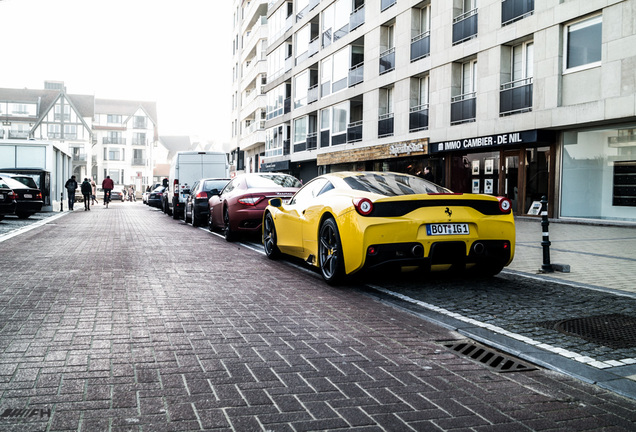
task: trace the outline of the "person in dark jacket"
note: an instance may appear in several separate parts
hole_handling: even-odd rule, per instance
[[[85,211],[91,210],[90,209],[90,205],[92,194],[92,186],[88,178],[85,178],[82,184],[81,185],[81,191],[83,196]]]
[[[72,211],[74,206],[75,198],[75,192],[78,187],[78,184],[76,180],[76,176],[72,175],[70,179],[69,178],[65,184],[65,188],[67,189],[68,197],[68,201],[69,211]]]

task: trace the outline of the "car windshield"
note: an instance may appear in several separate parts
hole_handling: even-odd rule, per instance
[[[161,186],[157,187],[151,192],[163,192],[165,189],[165,187]]]
[[[222,190],[229,181],[230,180],[207,180],[204,182],[203,189],[205,191],[212,191],[213,189],[217,189],[218,191]]]
[[[31,188],[38,188],[37,184],[35,183],[34,179],[28,176],[12,176],[11,178]]]
[[[302,185],[299,180],[292,176],[281,174],[259,174],[261,175],[248,176],[246,180],[248,188],[286,187],[300,188]]]
[[[12,178],[7,177],[3,177],[3,181],[12,189],[27,189],[27,186],[20,182]]]
[[[348,186],[355,190],[370,192],[388,196],[393,196],[417,194],[440,193],[449,193],[449,190],[421,178],[413,176],[390,173],[383,174],[373,173],[365,173],[365,174],[350,176],[343,179]]]

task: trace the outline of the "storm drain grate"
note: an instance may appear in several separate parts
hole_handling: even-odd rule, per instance
[[[539,326],[555,330],[567,335],[578,337],[613,349],[630,348],[636,347],[636,318],[620,314],[610,314],[606,315],[543,322],[538,323]]]
[[[505,355],[487,347],[468,340],[445,342],[442,345],[451,350],[470,358],[491,368],[498,372],[521,372],[525,371],[536,370],[537,368],[528,364],[524,363],[513,357]]]

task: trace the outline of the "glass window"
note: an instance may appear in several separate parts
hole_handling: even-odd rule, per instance
[[[307,117],[302,117],[294,120],[294,143],[300,143],[306,141],[307,133]]]
[[[348,177],[344,179],[345,183],[352,189],[370,192],[388,196],[394,196],[416,194],[439,193],[449,192],[444,188],[419,177],[388,173],[383,174],[365,174]]]
[[[599,15],[588,19],[571,24],[566,26],[565,43],[565,69],[568,70],[580,68],[585,66],[589,67],[600,63],[601,59],[602,35],[602,16]]]
[[[334,106],[333,109],[333,134],[345,133],[346,131],[348,120],[348,101]]]
[[[307,98],[309,82],[309,74],[307,69],[305,71],[297,75],[294,79],[294,108],[298,108],[307,104]]]

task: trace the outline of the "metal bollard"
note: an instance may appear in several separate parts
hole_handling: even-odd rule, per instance
[[[542,223],[541,221],[543,239],[541,243],[543,250],[543,263],[541,267],[541,272],[550,273],[555,272],[550,262],[550,254],[549,247],[551,243],[549,239],[549,234],[548,229],[549,223],[548,218],[547,203],[548,205],[547,196],[543,195],[541,201],[542,206],[541,209]]]
[[[60,207],[60,212],[63,212],[63,192],[61,192]]]

